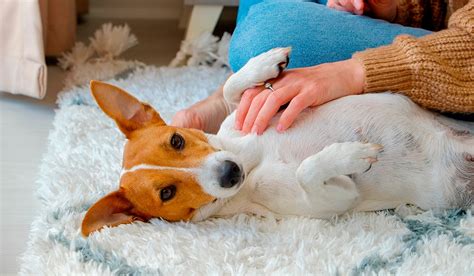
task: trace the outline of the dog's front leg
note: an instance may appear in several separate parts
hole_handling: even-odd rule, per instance
[[[348,142],[344,143],[336,143],[328,146],[318,153],[307,158],[301,163],[296,172],[297,179],[307,193],[310,204],[315,212],[320,216],[330,216],[343,213],[347,211],[353,207],[359,195],[358,189],[353,181],[348,175],[356,173],[363,173],[371,168],[372,164],[377,161],[377,154],[382,150],[382,146],[375,144],[356,142]]]
[[[291,50],[291,48],[275,48],[250,59],[239,71],[230,76],[223,87],[224,97],[233,110],[237,106],[241,99],[243,92],[247,89],[261,85],[266,81],[270,79],[275,78],[285,69],[289,61],[288,57]]]

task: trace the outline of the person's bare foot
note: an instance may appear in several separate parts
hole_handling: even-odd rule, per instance
[[[229,110],[223,97],[222,86],[216,92],[209,97],[189,107],[178,112],[173,116],[171,125],[179,127],[200,129],[208,133],[217,133],[223,120],[229,115]]]

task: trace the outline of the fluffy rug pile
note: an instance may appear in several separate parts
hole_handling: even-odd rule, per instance
[[[297,217],[278,220],[274,218],[261,218],[243,214],[228,218],[212,219],[198,223],[170,223],[157,219],[147,223],[136,223],[103,230],[85,238],[80,235],[81,221],[87,209],[102,196],[117,188],[121,166],[122,150],[125,140],[113,122],[102,113],[93,101],[87,87],[74,87],[61,95],[48,150],[41,166],[38,193],[42,203],[41,215],[33,222],[28,248],[22,259],[21,274],[65,275],[74,274],[90,275],[133,274],[219,275],[223,274],[242,275],[282,274],[291,275],[316,274],[344,275],[351,274],[470,275],[474,272],[474,223],[473,210],[451,210],[440,212],[423,212],[411,207],[403,206],[397,209],[374,213],[362,213],[326,220]],[[206,66],[174,68],[141,67],[124,79],[111,81],[155,107],[168,122],[175,112],[207,96],[225,80],[229,73],[227,69],[217,66]],[[83,61],[86,48],[80,46],[72,59]],[[85,79],[84,70],[76,70],[77,79]],[[124,29],[122,36],[127,37],[129,32]]]

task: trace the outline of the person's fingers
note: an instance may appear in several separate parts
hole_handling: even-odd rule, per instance
[[[341,11],[347,12],[354,13],[354,8],[352,6],[350,7],[338,5],[337,5],[332,8],[339,11]]]
[[[329,8],[334,8],[335,4],[336,6],[336,1],[334,0],[328,0],[326,4]]]
[[[332,0],[328,1],[327,6],[330,8],[337,9],[335,10],[350,12],[358,15],[362,15],[364,11],[364,4],[363,0],[340,0],[334,1],[336,0]]]
[[[351,1],[353,8],[354,6],[354,13],[358,15],[362,15],[364,11],[364,4],[363,0],[353,0]]]
[[[329,0],[326,5],[327,5],[327,7],[338,10],[343,11],[345,11],[345,7],[341,4],[340,0]]]
[[[290,101],[288,106],[281,116],[277,127],[277,131],[282,132],[291,126],[291,125],[300,113],[306,108],[311,105],[312,100],[310,93],[304,93],[298,95]]]
[[[249,133],[258,114],[266,99],[271,92],[269,89],[265,89],[256,96],[254,98],[249,108],[242,127],[242,132],[245,134]]]
[[[347,11],[345,7],[338,5],[336,5],[332,7],[334,9],[340,11]]]
[[[340,5],[343,9],[343,10],[348,12],[355,13],[355,7],[353,5],[353,0],[339,0],[339,7]]]
[[[267,97],[265,102],[259,112],[253,124],[252,131],[260,135],[267,127],[270,121],[278,112],[281,106],[287,103],[299,93],[299,90],[289,86],[276,90]]]
[[[362,15],[360,14],[364,13],[364,1],[362,0],[352,0],[352,7],[353,5],[355,9],[357,13],[357,14]]]
[[[252,102],[252,101],[256,95],[260,93],[264,88],[260,86],[259,87],[251,88],[246,90],[243,94],[240,102],[238,106],[236,111],[235,122],[234,128],[237,130],[241,130],[246,116]]]

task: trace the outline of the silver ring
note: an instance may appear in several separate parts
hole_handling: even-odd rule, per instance
[[[265,82],[264,85],[265,89],[268,89],[272,91],[273,93],[274,91],[274,90],[271,83],[267,82]]]

